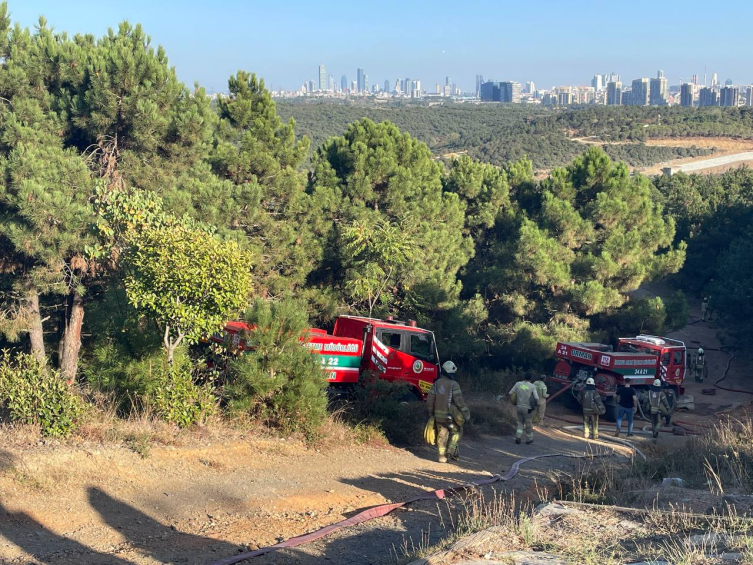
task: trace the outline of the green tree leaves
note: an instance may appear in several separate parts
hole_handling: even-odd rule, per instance
[[[184,339],[189,343],[194,343],[221,328],[227,319],[242,308],[248,299],[251,289],[249,266],[239,246],[231,241],[222,241],[203,230],[178,225],[169,227],[150,227],[135,236],[127,260],[125,287],[129,300],[134,306],[155,319],[164,329],[164,345],[171,363],[175,349]]]

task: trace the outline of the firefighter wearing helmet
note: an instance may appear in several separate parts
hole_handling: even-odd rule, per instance
[[[428,394],[426,403],[429,413],[434,419],[437,432],[436,443],[438,450],[438,462],[443,463],[448,462],[448,457],[454,460],[459,459],[459,441],[462,435],[462,427],[470,418],[470,412],[465,402],[459,385],[454,378],[458,368],[453,362],[448,360],[442,365],[441,374],[434,382]]]
[[[578,394],[578,399],[583,408],[584,424],[584,436],[587,440],[590,436],[594,439],[598,439],[598,430],[599,416],[604,414],[606,409],[600,394],[595,386],[595,382],[593,378],[588,378],[585,385]]]
[[[662,383],[659,379],[655,379],[649,390],[649,403],[653,437],[654,439],[658,438],[659,433],[661,426],[661,420],[662,416],[666,416],[670,412],[670,408],[666,394],[662,389]]]
[[[703,348],[699,347],[695,363],[693,368],[696,382],[702,382],[708,373],[708,369]]]

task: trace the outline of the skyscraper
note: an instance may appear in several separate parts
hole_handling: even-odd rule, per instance
[[[659,76],[650,80],[650,88],[649,103],[652,105],[665,105],[667,101],[667,80],[664,76]],[[663,75],[663,70],[658,72]]]
[[[631,103],[632,105],[645,106],[649,104],[649,78],[640,78],[632,81],[632,88]]]
[[[446,79],[445,86],[450,86],[452,83],[451,77],[447,76]]]
[[[326,66],[322,63],[319,67],[319,80],[318,85],[320,91],[325,91],[328,89],[327,76]]]
[[[708,87],[700,88],[698,105],[703,107],[716,106],[718,105],[718,99],[716,90],[712,88]]]
[[[712,87],[717,86],[719,85],[718,76],[718,74],[713,72],[711,80],[711,85]]]
[[[680,102],[681,106],[686,107],[693,107],[694,89],[695,85],[691,83],[685,83],[681,85]]]
[[[521,99],[521,87],[520,83],[512,81],[506,81],[499,84],[500,93],[499,96],[499,101],[505,103],[519,103]]]
[[[342,75],[341,80],[341,90],[344,92],[348,90],[348,82],[347,77],[346,75]]]
[[[411,97],[412,95],[412,89],[413,87],[412,82],[410,78],[406,78],[405,81],[405,92],[406,96]]]
[[[389,80],[387,79],[385,79],[384,86],[384,91],[388,93],[392,91],[391,90],[389,84]]]
[[[738,106],[739,96],[739,89],[735,87],[729,86],[724,86],[720,91],[720,95],[719,99],[720,103],[720,106],[727,107],[734,107]]]
[[[607,105],[620,105],[622,102],[622,85],[620,81],[613,81],[608,83],[607,88]]]
[[[369,90],[369,79],[367,74],[363,74],[363,92],[368,94]]]
[[[748,106],[753,106],[753,85],[751,85],[747,87],[747,91],[746,104]]]
[[[333,76],[330,74],[328,77],[328,90],[334,92],[335,88],[335,85]]]
[[[483,75],[476,74],[476,97],[480,97],[480,93],[481,85],[484,81],[484,79]]]
[[[603,90],[604,86],[604,75],[598,74],[593,77],[593,78],[591,82],[591,85],[597,92]]]
[[[526,84],[526,92],[529,94],[534,94],[536,90],[534,81],[527,81]]]
[[[361,92],[365,90],[364,75],[365,77],[364,71],[362,68],[358,68],[360,69],[357,69],[357,92]]]

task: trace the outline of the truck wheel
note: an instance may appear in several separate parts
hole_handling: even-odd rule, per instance
[[[603,418],[610,421],[616,421],[617,403],[615,397],[608,397],[603,399],[606,410]]]
[[[409,392],[400,397],[398,400],[402,405],[407,405],[413,402],[422,401],[422,396],[419,391],[415,388],[411,388]]]

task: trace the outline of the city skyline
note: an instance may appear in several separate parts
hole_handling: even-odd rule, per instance
[[[652,3],[637,0],[624,7],[593,2],[582,2],[577,9],[561,3],[542,1],[535,6],[512,2],[490,3],[470,0],[458,11],[458,4],[445,1],[400,3],[387,0],[378,6],[336,1],[321,7],[295,0],[282,5],[234,0],[223,2],[221,10],[209,10],[196,0],[155,2],[134,0],[126,5],[105,5],[89,0],[19,2],[10,0],[11,19],[25,27],[33,27],[41,13],[55,29],[101,36],[124,19],[143,25],[155,44],[164,46],[181,80],[190,85],[197,81],[211,91],[226,92],[227,78],[241,68],[256,73],[273,89],[295,90],[304,81],[320,79],[311,71],[323,62],[337,85],[342,74],[352,81],[358,68],[365,69],[371,85],[401,77],[419,77],[427,89],[451,75],[464,92],[474,92],[476,73],[502,81],[531,81],[548,87],[565,84],[589,84],[589,76],[612,68],[623,77],[654,77],[656,68],[665,68],[669,84],[675,85],[712,70],[724,81],[729,77],[737,84],[753,83],[753,72],[747,60],[748,24],[753,8],[748,3],[733,1],[704,9],[703,18],[685,2]],[[677,48],[679,37],[696,37]],[[411,37],[411,41],[393,41],[391,37]]]

